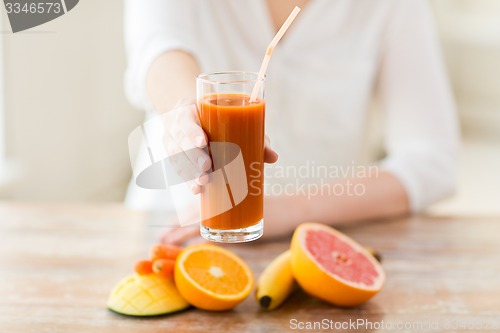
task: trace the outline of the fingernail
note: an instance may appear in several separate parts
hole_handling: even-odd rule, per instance
[[[195,179],[197,185],[199,186],[203,186],[204,184],[203,179],[202,179],[204,176],[201,172],[197,172],[195,175],[196,178]]]
[[[207,174],[203,174],[205,175],[200,176],[197,181],[197,183],[201,186],[202,186],[207,184],[209,180],[209,176]]]
[[[201,169],[205,163],[206,162],[206,158],[202,156],[201,155],[198,159],[198,167]]]
[[[199,185],[195,184],[192,184],[191,187],[191,192],[196,195],[196,194],[200,193],[200,189]]]
[[[195,140],[195,144],[198,146],[202,146],[202,145],[204,141],[204,137],[200,135],[201,136],[196,136]]]

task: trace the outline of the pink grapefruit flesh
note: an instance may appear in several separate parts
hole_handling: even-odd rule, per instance
[[[366,301],[372,297],[381,289],[386,277],[382,268],[372,255],[356,242],[333,228],[317,223],[304,223],[297,228],[292,239],[291,252],[292,270],[297,281],[306,292],[331,303],[343,306],[356,306]]]

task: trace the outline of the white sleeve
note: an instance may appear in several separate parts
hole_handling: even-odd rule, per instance
[[[388,156],[381,164],[383,169],[388,170],[401,181],[407,192],[410,203],[410,209],[414,212],[420,211],[429,205],[451,194],[456,187],[458,153],[460,144],[458,123],[453,99],[446,76],[431,12],[426,0],[397,0],[394,14],[389,22],[382,59],[379,81],[379,89],[382,106],[386,116],[385,133],[385,146]]]
[[[151,110],[151,105],[147,97],[145,84],[147,71],[154,60],[162,53],[166,51],[176,49],[195,54],[194,26],[193,7],[192,0],[125,0],[124,20],[125,42],[127,57],[127,68],[125,74],[125,91],[129,100],[134,106],[147,110]]]

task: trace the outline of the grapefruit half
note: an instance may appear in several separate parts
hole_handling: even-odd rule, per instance
[[[340,232],[328,226],[317,223],[304,223],[297,227],[292,238],[291,249],[291,263],[293,275],[301,287],[308,293],[318,298],[333,304],[347,307],[360,305],[368,300],[380,291],[385,281],[385,274],[380,264],[359,244]]]

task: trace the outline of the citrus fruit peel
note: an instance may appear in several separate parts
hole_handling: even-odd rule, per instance
[[[235,254],[221,247],[210,244],[201,244],[188,247],[181,252],[177,258],[174,274],[177,287],[181,295],[191,304],[198,308],[213,311],[221,311],[228,310],[234,307],[244,300],[250,293],[253,287],[253,276],[251,271],[247,264],[239,257]]]
[[[385,282],[385,273],[380,265],[369,252],[356,242],[345,235],[330,227],[316,223],[304,223],[295,230],[291,245],[291,261],[293,275],[301,287],[308,293],[320,299],[336,305],[350,307],[362,304],[379,292]]]

